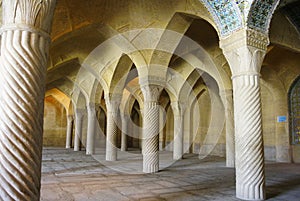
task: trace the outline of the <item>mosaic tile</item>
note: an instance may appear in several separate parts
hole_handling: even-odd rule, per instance
[[[242,20],[240,15],[237,11],[235,7],[230,0],[217,0],[219,1],[213,0],[208,0],[203,2],[207,5],[212,15],[216,18],[216,22],[220,30],[220,31],[223,36],[228,34],[235,30],[239,29],[242,25]]]
[[[269,24],[269,20],[268,19],[270,18],[275,6],[276,6],[277,2],[277,0],[261,0],[255,2],[249,14],[248,20],[247,23],[248,27],[252,28],[256,30],[266,32],[268,28]]]

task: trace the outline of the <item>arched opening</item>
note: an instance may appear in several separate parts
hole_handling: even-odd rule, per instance
[[[290,141],[292,145],[300,145],[300,75],[294,82],[290,88],[288,95],[289,107],[289,121],[290,137]]]

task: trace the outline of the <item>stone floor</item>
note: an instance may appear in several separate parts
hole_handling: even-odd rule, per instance
[[[43,150],[42,177],[41,200],[46,201],[57,200],[68,201],[77,200],[83,201],[87,200],[92,201],[100,200],[115,201],[137,200],[146,201],[164,200],[185,201],[191,200],[200,201],[214,200],[215,201],[230,201],[239,200],[235,198],[234,169],[225,167],[225,159],[218,157],[210,157],[200,160],[198,159],[197,155],[191,154],[185,155],[183,160],[173,163],[165,159],[172,156],[172,152],[162,152],[160,156],[164,162],[160,167],[164,167],[161,171],[155,174],[142,174],[139,170],[141,162],[141,157],[139,153],[135,154],[136,158],[133,160],[126,160],[126,155],[119,154],[119,161],[115,162],[105,162],[102,160],[103,154],[91,156],[86,156],[84,151],[78,152],[62,149],[48,148]],[[284,164],[266,163],[267,195],[268,200],[277,201],[300,201],[300,164]]]

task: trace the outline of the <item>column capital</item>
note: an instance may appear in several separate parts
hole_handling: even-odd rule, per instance
[[[39,1],[33,0],[26,0],[28,1],[22,0],[23,1],[17,0],[7,0],[3,2],[3,23],[1,31],[14,30],[22,30],[31,32],[36,33],[50,39],[51,25],[52,20],[56,3],[56,0]]]
[[[264,56],[265,56],[269,42],[269,37],[265,34],[254,30],[248,29],[242,29],[225,38],[220,39],[220,46],[230,66],[232,73],[234,79],[236,76],[251,75],[258,75],[260,71]]]
[[[171,106],[173,111],[174,116],[183,116],[186,108],[186,104],[182,102],[178,101],[173,101],[175,102],[171,102]]]
[[[67,121],[71,121],[70,122],[74,120],[74,115],[67,115]]]
[[[223,50],[224,51],[233,51],[241,47],[247,46],[249,47],[253,47],[261,50],[266,51],[269,44],[270,43],[268,35],[264,33],[251,29],[241,29],[224,38],[221,38],[220,42],[220,46]]]
[[[114,100],[108,101],[110,100],[105,100],[106,104],[107,112],[110,113],[117,113],[118,110],[120,105],[120,101]]]
[[[142,87],[141,85],[141,90],[143,94],[144,98],[144,102],[158,102],[158,100],[163,89],[163,87],[158,85],[143,85]]]

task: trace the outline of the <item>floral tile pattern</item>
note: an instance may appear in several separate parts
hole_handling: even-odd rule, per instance
[[[270,19],[274,9],[278,2],[278,0],[260,0],[255,2],[250,11],[247,23],[248,27],[259,31],[266,32],[267,32],[268,27],[269,25]]]
[[[220,30],[222,36],[227,35],[231,33],[233,31],[239,29],[242,25],[242,20],[240,15],[235,8],[230,0],[208,0],[204,3],[208,4],[208,7],[210,11],[217,19],[217,24]]]
[[[206,5],[210,12],[213,16],[219,28],[221,36],[225,36],[240,28],[244,26],[248,26],[248,27],[259,31],[266,32],[268,28],[271,16],[274,10],[274,9],[278,2],[278,0],[255,0],[257,1],[251,0],[201,0]],[[244,22],[247,21],[247,23]]]

